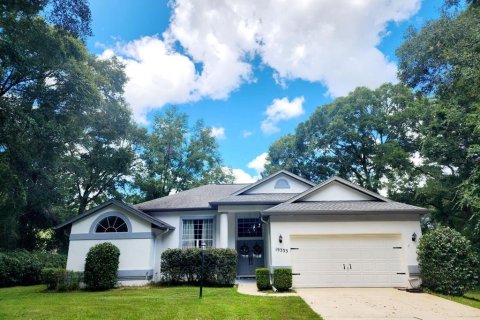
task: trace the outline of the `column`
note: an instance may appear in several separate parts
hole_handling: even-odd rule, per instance
[[[228,248],[228,213],[226,212],[221,212],[219,221],[220,235],[219,248]]]

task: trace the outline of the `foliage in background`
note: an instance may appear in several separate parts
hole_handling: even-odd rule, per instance
[[[103,243],[91,247],[87,254],[85,261],[84,281],[87,289],[96,291],[101,290],[107,290],[113,288],[117,282],[117,275],[119,264],[120,251],[116,246],[108,242]]]
[[[125,78],[122,65],[115,61],[100,61],[89,54],[83,42],[79,39],[90,34],[91,17],[87,2],[82,0],[56,1],[20,1],[2,1],[0,19],[0,112],[0,171],[6,178],[0,186],[0,229],[6,230],[5,239],[0,246],[9,248],[22,247],[31,250],[39,247],[39,234],[62,220],[83,209],[91,198],[84,197],[75,202],[78,193],[92,193],[89,188],[112,190],[112,181],[99,182],[105,173],[100,162],[96,163],[97,168],[81,171],[69,152],[74,149],[82,153],[91,153],[90,147],[99,153],[113,151],[103,146],[125,138],[125,134],[115,130],[129,122],[129,115],[123,116],[125,108],[121,95]],[[125,172],[124,165],[117,165],[113,172]],[[110,157],[124,160],[125,154],[118,156],[113,152]],[[82,161],[80,168],[87,167],[90,163]],[[120,122],[114,120],[124,117],[128,119]],[[72,171],[77,181],[70,179]],[[96,142],[86,143],[87,137]]]
[[[440,227],[429,232],[421,237],[418,247],[418,259],[424,286],[436,292],[451,295],[461,296],[466,292],[479,284],[480,276],[479,272],[480,268],[480,263],[478,257],[475,253],[469,240],[468,240],[457,231],[447,227]]]
[[[162,116],[156,116],[152,134],[148,135],[141,157],[144,165],[136,176],[134,185],[138,187],[143,194],[145,201],[168,195],[172,192],[178,192],[209,183],[218,183],[233,182],[233,177],[230,171],[223,167],[222,161],[215,138],[211,135],[211,129],[206,127],[202,121],[197,121],[193,127],[189,128],[187,114],[178,112],[176,108],[172,107],[167,109]]]
[[[377,89],[358,88],[347,96],[335,99],[332,103],[318,108],[307,121],[298,126],[294,135],[288,135],[274,143],[269,150],[269,163],[266,167],[265,176],[281,168],[290,170],[319,183],[335,174],[350,179],[364,187],[374,191],[389,187],[384,181],[393,181],[402,176],[415,174],[415,168],[411,159],[416,149],[416,141],[414,132],[418,130],[419,123],[415,116],[417,108],[425,107],[427,103],[425,99],[416,97],[408,88],[402,85],[386,84]]]
[[[127,80],[122,63],[116,59],[101,59],[88,53],[84,40],[91,34],[91,13],[86,0],[20,0],[0,2],[0,177],[0,248],[24,248],[30,250],[66,250],[67,230],[51,231],[53,226],[110,198],[139,202],[144,200],[143,194],[139,195],[131,180],[135,175],[144,174],[148,177],[144,183],[140,180],[138,184],[148,197],[167,194],[206,183],[232,181],[231,175],[223,168],[217,145],[208,128],[201,122],[187,132],[177,121],[180,131],[166,129],[165,141],[160,138],[162,129],[157,129],[159,140],[150,136],[146,139],[146,130],[138,128],[132,119],[130,110],[123,97],[123,89]],[[156,122],[167,124],[173,118],[167,118]],[[140,153],[147,159],[144,169]],[[159,159],[166,150],[168,159]],[[186,136],[174,137],[178,133]]]
[[[400,79],[414,90],[427,94],[432,100],[431,106],[419,114],[423,123],[419,131],[420,143],[419,154],[430,168],[423,187],[416,189],[415,196],[421,205],[427,205],[432,209],[433,221],[456,228],[469,237],[480,251],[480,202],[477,195],[480,165],[480,86],[480,9],[477,1],[470,1],[470,7],[444,12],[441,18],[427,22],[420,30],[409,29],[405,43],[398,49]],[[454,2],[446,5],[459,5]]]
[[[168,249],[162,253],[161,260],[161,270],[162,282],[173,284],[187,283],[196,284],[199,282],[201,273],[201,250],[197,248],[191,248],[189,249]],[[204,281],[205,285],[222,286],[229,286],[233,285],[236,277],[237,259],[237,252],[233,249],[208,248],[204,252]]]
[[[42,283],[47,285],[47,288],[50,290],[60,291],[60,292],[77,290],[80,288],[80,284],[82,277],[82,273],[78,272],[70,271],[63,268],[44,268],[41,272]]]
[[[14,251],[0,251],[0,287],[23,285],[31,285],[41,283],[41,270],[44,268],[65,268],[66,264],[66,256],[64,255],[41,252],[29,252],[25,250],[18,250]]]

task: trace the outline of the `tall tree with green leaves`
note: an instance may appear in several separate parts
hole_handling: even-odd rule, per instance
[[[287,136],[274,143],[269,151],[270,164],[266,170],[297,167],[301,175],[319,182],[335,174],[349,179],[371,190],[376,191],[393,186],[387,182],[414,175],[416,170],[411,160],[416,148],[415,133],[419,125],[414,115],[416,108],[428,103],[425,99],[416,97],[408,88],[402,85],[386,84],[375,90],[359,87],[347,96],[335,99],[332,103],[318,108],[307,121],[299,125],[294,136]]]
[[[189,128],[187,114],[179,112],[177,108],[171,106],[162,115],[156,117],[152,133],[148,135],[141,157],[143,161],[143,167],[135,178],[135,186],[143,193],[145,201],[169,195],[173,192],[183,191],[203,184],[233,182],[233,176],[223,167],[216,140],[211,134],[211,129],[207,128],[202,121],[198,121],[193,127]]]
[[[5,203],[0,206],[7,206],[1,213],[9,216],[1,221],[10,221],[13,213],[16,217],[16,225],[8,225],[19,236],[19,245],[31,249],[35,247],[36,235],[40,229],[50,227],[55,220],[54,207],[61,195],[61,184],[58,178],[58,166],[65,142],[78,133],[78,127],[72,126],[78,116],[98,103],[100,96],[92,79],[88,53],[83,43],[74,36],[72,30],[78,27],[78,23],[83,24],[88,30],[90,21],[78,16],[78,20],[58,26],[50,24],[39,14],[44,10],[51,10],[52,15],[58,12],[60,3],[47,7],[48,1],[20,1],[2,1],[0,13],[0,156],[14,180],[18,182],[17,187],[9,190],[23,195],[21,201],[17,201],[15,206]],[[76,8],[63,7],[63,13],[71,12],[74,17]],[[11,193],[7,199],[17,199],[15,194]]]
[[[82,40],[91,33],[90,27],[91,17],[87,2],[83,0],[51,1],[43,0],[21,0],[0,2],[0,171],[5,179],[0,184],[0,230],[8,228],[8,235],[0,245],[6,247],[19,246],[29,249],[37,248],[39,235],[62,219],[82,211],[101,197],[115,194],[118,185],[129,172],[133,156],[132,143],[135,139],[131,136],[135,129],[122,96],[125,79],[122,65],[116,60],[101,61],[89,54]]]
[[[469,1],[469,6],[465,8],[456,7],[452,10],[444,10],[440,18],[428,22],[419,30],[409,29],[405,43],[396,51],[399,58],[399,78],[406,84],[415,90],[422,91],[433,99],[431,107],[424,110],[421,131],[422,140],[420,152],[425,161],[432,169],[424,187],[419,189],[417,193],[433,210],[433,218],[437,221],[455,228],[469,235],[471,239],[476,239],[476,245],[480,248],[480,203],[474,195],[478,187],[478,173],[480,169],[480,90],[480,15],[479,1]],[[446,9],[459,4],[459,1],[446,1]]]
[[[132,175],[137,152],[145,132],[137,127],[131,117],[131,113],[123,98],[123,89],[126,79],[122,64],[116,58],[108,60],[91,59],[91,65],[96,71],[96,83],[102,97],[95,109],[85,113],[83,117],[79,118],[81,130],[80,134],[66,144],[66,152],[62,157],[61,176],[65,179],[68,198],[66,208],[80,214],[90,207],[113,197],[118,198],[124,197],[120,192],[128,183],[128,176]]]

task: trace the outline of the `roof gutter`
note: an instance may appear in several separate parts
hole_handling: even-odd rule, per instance
[[[399,213],[404,214],[424,214],[428,213],[428,209],[422,210],[398,210],[376,211],[368,211],[364,210],[360,211],[298,211],[294,212],[278,211],[270,211],[266,210],[261,212],[261,216],[273,216],[271,215],[279,216],[302,215],[339,215],[343,216],[354,215],[366,215],[364,214],[374,215],[397,214]]]

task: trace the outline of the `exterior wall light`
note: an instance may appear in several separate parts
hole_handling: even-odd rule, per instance
[[[279,240],[278,238],[280,244],[281,243],[283,242],[283,238],[282,235],[279,235]]]
[[[414,232],[412,235],[412,241],[415,242],[417,238],[417,234]]]

